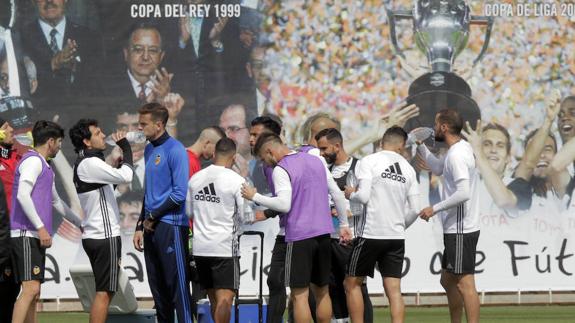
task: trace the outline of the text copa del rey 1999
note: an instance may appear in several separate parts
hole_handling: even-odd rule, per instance
[[[132,4],[130,8],[130,13],[132,18],[177,18],[182,17],[207,18],[213,15],[218,18],[233,17],[240,17],[241,8],[240,4],[191,4],[187,5],[181,4]]]

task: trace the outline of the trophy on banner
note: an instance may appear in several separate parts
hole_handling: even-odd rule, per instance
[[[420,109],[420,116],[411,120],[406,124],[407,131],[421,126],[433,127],[435,115],[438,111],[444,108],[456,109],[465,121],[469,121],[474,127],[477,120],[481,117],[480,110],[477,104],[471,97],[471,89],[464,79],[453,72],[452,67],[455,59],[467,45],[470,25],[482,25],[487,26],[483,46],[473,65],[477,64],[482,59],[488,47],[493,23],[492,17],[472,16],[469,7],[464,0],[414,0],[414,6],[412,10],[387,10],[389,20],[391,40],[397,54],[405,60],[405,56],[398,44],[396,32],[396,21],[400,19],[412,19],[415,42],[420,51],[426,55],[431,71],[420,76],[410,85],[407,100],[408,104],[416,104]]]
[[[31,126],[34,111],[25,89],[20,81],[24,77],[19,73],[20,63],[15,53],[20,52],[19,48],[15,48],[17,43],[13,41],[13,35],[12,27],[14,26],[16,14],[16,6],[14,0],[0,0],[0,117],[5,120],[8,120],[17,133],[28,131]],[[26,135],[21,136],[15,135],[16,139],[21,138],[26,138]],[[29,142],[23,143],[25,145]]]

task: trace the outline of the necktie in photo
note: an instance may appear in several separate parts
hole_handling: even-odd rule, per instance
[[[144,84],[140,84],[140,91],[138,95],[138,99],[142,101],[146,101],[146,95],[145,91],[146,89],[146,85]]]
[[[59,50],[58,45],[56,39],[56,35],[58,32],[55,28],[50,31],[50,43],[49,45],[53,54],[56,54]]]

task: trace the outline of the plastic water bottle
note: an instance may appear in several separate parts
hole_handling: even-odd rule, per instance
[[[255,202],[245,199],[244,200],[244,218],[247,219],[252,219],[252,222],[255,221],[255,212],[257,208],[257,206]],[[249,177],[246,177],[245,180],[247,185],[251,187],[254,187],[254,183],[252,181]]]
[[[134,143],[138,144],[145,143],[147,139],[146,138],[143,132],[139,131],[131,131],[126,133],[126,138],[130,143]],[[116,146],[116,144],[112,137],[112,135],[109,135],[105,140],[108,145],[112,146]]]
[[[432,128],[426,127],[419,127],[414,129],[408,134],[407,145],[414,145],[418,142],[423,142],[429,138],[434,138],[434,131]]]
[[[347,174],[346,181],[346,186],[351,187],[358,188],[358,184],[359,184],[358,180],[353,170],[349,170]],[[354,215],[361,215],[363,212],[363,204],[362,204],[358,202],[350,201],[350,210],[353,216]]]

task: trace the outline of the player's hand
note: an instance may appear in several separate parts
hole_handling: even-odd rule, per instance
[[[242,197],[246,199],[251,201],[257,192],[257,190],[255,187],[251,187],[249,184],[245,183],[242,186],[241,191]]]
[[[41,227],[43,228],[38,229],[38,233],[40,241],[41,246],[44,248],[50,248],[52,244],[52,238],[45,228],[46,227]]]
[[[255,213],[254,223],[255,222],[263,221],[267,220],[267,218],[264,213],[263,211],[259,210],[258,209]]]
[[[111,135],[113,141],[117,143],[118,142],[126,137],[127,132],[126,131],[118,130],[116,132]]]
[[[142,252],[144,248],[144,242],[143,231],[139,230],[136,230],[133,237],[133,243],[136,250]]]
[[[357,191],[357,189],[355,187],[351,186],[345,186],[344,194],[346,198],[347,199],[349,200],[352,193]]]
[[[149,219],[145,219],[143,223],[144,229],[147,232],[153,232],[157,223],[157,221]]]
[[[347,245],[351,242],[352,238],[352,234],[350,228],[348,227],[340,227],[339,231],[340,237],[340,243],[346,245]]]
[[[428,206],[420,211],[418,215],[421,218],[426,221],[430,221],[428,220],[434,215],[433,208],[432,206]]]

